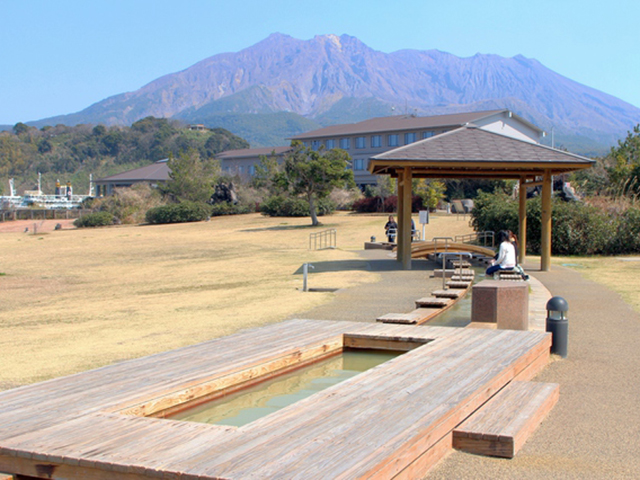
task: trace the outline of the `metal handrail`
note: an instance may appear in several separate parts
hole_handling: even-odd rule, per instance
[[[444,240],[444,249],[445,253],[448,250],[449,242],[453,242],[455,238],[451,237],[433,237],[432,240],[434,243],[434,254],[437,254],[438,250],[438,244],[443,242]]]
[[[495,242],[495,232],[491,231],[484,231],[475,233],[455,236],[455,242],[464,243],[475,243],[479,245],[482,241],[482,246],[487,247],[488,240],[490,240],[490,246],[494,248]]]
[[[329,229],[321,232],[311,233],[309,239],[309,250],[315,250],[331,248],[336,248],[337,242],[337,233],[336,229]]]

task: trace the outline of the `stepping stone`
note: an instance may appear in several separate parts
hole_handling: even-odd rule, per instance
[[[472,282],[454,281],[450,281],[445,284],[450,288],[461,289],[466,289],[470,287],[471,283]]]
[[[455,299],[460,297],[463,293],[459,290],[436,290],[431,293],[432,296],[440,298],[451,298]]]
[[[419,299],[415,301],[416,308],[433,307],[443,307],[447,306],[453,302],[453,300],[448,298],[428,297],[424,297]]]
[[[457,281],[472,282],[474,277],[472,276],[466,276],[454,275],[451,277],[451,281]]]
[[[452,261],[451,264],[456,268],[470,268],[471,266],[472,265],[468,262],[464,262]]]
[[[453,431],[453,448],[476,454],[509,458],[513,458],[521,447],[557,402],[559,395],[559,385],[554,383],[545,383],[521,381],[512,381],[457,427]]]
[[[439,307],[434,308],[420,308],[408,313],[389,313],[377,318],[376,321],[383,323],[406,324],[420,324],[425,322],[434,317],[443,310]]]

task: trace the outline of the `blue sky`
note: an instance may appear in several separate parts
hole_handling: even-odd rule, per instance
[[[491,53],[509,57],[519,54],[536,59],[549,68],[578,82],[600,90],[640,107],[640,27],[640,2],[634,0],[584,1],[564,0],[528,2],[516,0],[385,1],[335,0],[247,0],[240,2],[209,0],[168,1],[159,0],[0,0],[0,124],[10,124],[78,111],[109,96],[137,89],[162,75],[184,69],[205,58],[219,53],[237,51],[254,44],[277,31],[301,39],[329,33],[353,35],[372,48],[385,52],[407,49],[437,49],[463,57],[481,53]]]

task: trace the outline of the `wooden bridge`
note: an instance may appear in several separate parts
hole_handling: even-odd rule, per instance
[[[428,255],[447,252],[451,253],[456,252],[463,252],[486,256],[490,258],[495,255],[495,251],[491,248],[460,242],[451,242],[426,241],[422,242],[415,242],[411,244],[411,258],[426,258]]]

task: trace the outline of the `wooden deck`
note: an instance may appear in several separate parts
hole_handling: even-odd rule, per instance
[[[528,380],[547,364],[551,337],[545,333],[303,320],[293,320],[216,339],[209,342],[0,393],[0,471],[34,477],[96,480],[165,478],[200,479],[291,478],[306,479],[349,478],[417,478],[452,447],[452,430],[512,380]],[[229,386],[252,381],[276,368],[292,369],[319,356],[345,347],[414,348],[405,354],[263,418],[239,428],[142,417],[195,397],[214,396]]]

